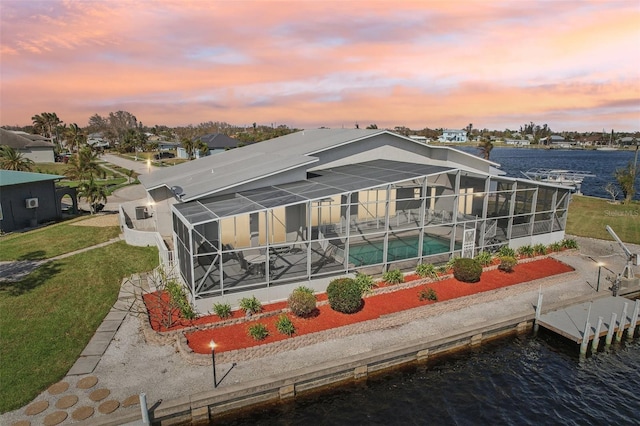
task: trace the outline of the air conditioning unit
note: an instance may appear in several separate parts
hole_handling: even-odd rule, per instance
[[[25,200],[26,204],[26,208],[30,208],[29,209],[38,207],[38,198],[29,198]]]

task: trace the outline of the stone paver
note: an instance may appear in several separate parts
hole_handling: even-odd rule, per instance
[[[47,401],[39,401],[29,405],[25,410],[25,414],[30,416],[38,414],[46,410],[49,406],[49,402]]]
[[[66,391],[69,387],[69,383],[65,382],[59,382],[53,385],[52,385],[48,388],[48,392],[52,395],[57,395],[62,393]]]
[[[97,331],[94,335],[89,342],[81,354],[81,356],[101,356],[106,350],[112,339],[115,334],[115,331],[107,331],[101,332]]]
[[[89,389],[95,386],[98,382],[98,378],[94,376],[90,376],[80,379],[76,385],[77,388],[82,389]]]
[[[66,395],[61,398],[56,402],[55,407],[59,409],[67,409],[75,405],[78,401],[78,396],[74,395]]]
[[[128,397],[122,402],[122,407],[126,408],[131,406],[138,405],[139,405],[139,395],[132,395]]]
[[[89,406],[82,406],[73,411],[72,416],[73,420],[81,421],[86,419],[90,417],[94,414],[94,408]]]
[[[117,409],[120,405],[118,401],[112,400],[110,400],[103,403],[98,407],[98,411],[103,414],[107,414],[111,413]]]
[[[21,420],[16,422],[15,422],[10,425],[12,426],[31,426],[31,422],[26,420]]]
[[[67,374],[67,375],[71,376],[76,375],[83,375],[92,373],[100,360],[100,355],[95,355],[93,356],[81,356],[74,364]]]
[[[106,389],[102,388],[104,389],[98,389],[90,393],[89,398],[93,401],[97,402],[103,400],[109,396],[110,392],[110,390]]]
[[[63,422],[68,416],[66,412],[64,411],[56,411],[46,416],[43,422],[43,426],[54,426],[59,424]]]

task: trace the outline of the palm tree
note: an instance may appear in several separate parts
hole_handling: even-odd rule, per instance
[[[69,178],[77,180],[91,180],[99,171],[98,160],[98,154],[90,149],[88,146],[84,146],[70,158],[68,166],[65,173]]]
[[[194,153],[196,148],[195,146],[195,142],[191,139],[190,139],[186,137],[181,140],[181,144],[187,153],[188,157],[189,160],[193,159]]]
[[[79,152],[81,147],[86,141],[86,136],[82,130],[75,122],[69,125],[66,131],[66,137],[67,143],[72,149],[72,151]]]
[[[488,137],[483,137],[479,143],[478,148],[482,157],[486,160],[490,160],[490,154],[493,148],[494,148],[493,144]]]
[[[96,213],[98,209],[98,205],[102,202],[107,203],[107,193],[105,187],[97,184],[92,177],[87,182],[83,182],[78,188],[79,190],[78,195],[83,198],[89,203],[91,215],[92,214]]]
[[[35,163],[30,159],[25,157],[19,152],[13,148],[7,145],[5,145],[0,147],[0,168],[7,170],[20,171],[31,171],[32,165]]]

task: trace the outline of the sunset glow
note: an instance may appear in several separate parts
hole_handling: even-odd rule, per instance
[[[553,130],[600,131],[604,128],[619,131],[640,131],[640,2],[636,0],[608,1],[583,0],[347,1],[246,1],[164,0],[142,1],[0,0],[1,41],[0,125],[28,125],[33,115],[53,111],[65,122],[86,126],[91,115],[126,110],[148,126],[159,124],[175,126],[222,120],[236,125],[285,124],[297,128],[366,126],[424,128],[462,128],[472,122],[475,128],[516,129],[525,122],[547,123]]]

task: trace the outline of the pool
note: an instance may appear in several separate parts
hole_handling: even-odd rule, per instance
[[[383,262],[383,241],[373,241],[368,243],[349,247],[349,262],[357,266],[361,266],[379,264]],[[408,238],[389,240],[388,247],[388,262],[418,257],[419,236]],[[436,255],[434,254],[446,253],[450,251],[450,243],[448,239],[447,240],[425,235],[423,241],[423,256]],[[455,248],[460,249],[462,244],[456,243]]]

